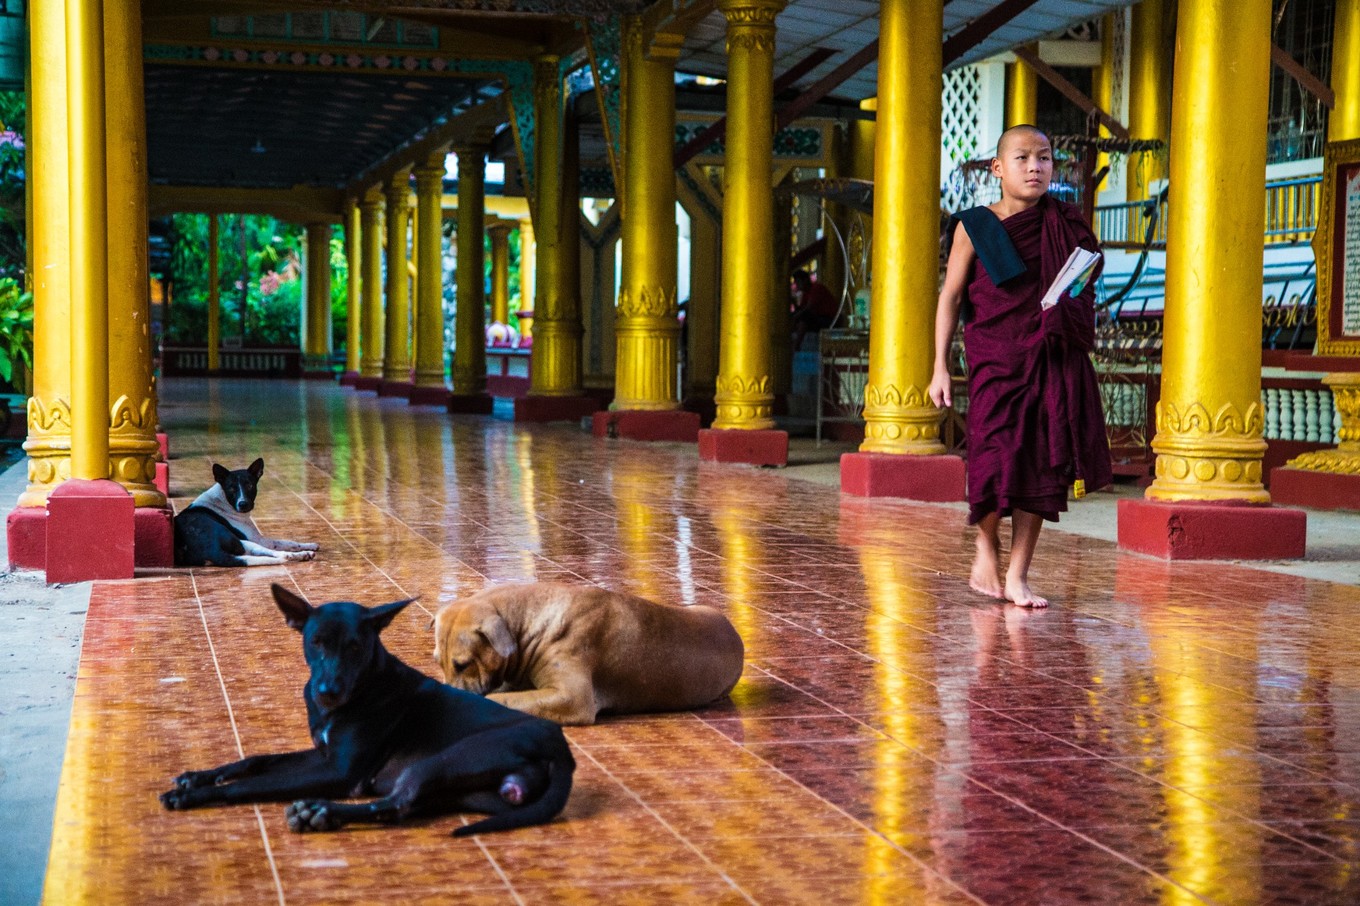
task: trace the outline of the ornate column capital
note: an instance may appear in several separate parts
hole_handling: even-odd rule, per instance
[[[390,209],[405,210],[409,203],[410,187],[410,170],[403,170],[393,176],[385,185],[383,191],[387,203]]]
[[[413,173],[415,177],[417,194],[422,195],[434,192],[442,192],[445,169],[442,160],[437,164],[427,163],[414,169]]]
[[[787,5],[787,0],[719,0],[718,7],[723,14],[729,26],[773,27],[776,17]]]

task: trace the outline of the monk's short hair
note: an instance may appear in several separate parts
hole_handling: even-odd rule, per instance
[[[1048,140],[1048,135],[1042,130],[1031,124],[1017,124],[1005,130],[998,140],[996,148],[996,157],[1001,157],[1005,144],[1010,137],[1021,135],[1038,135]]]

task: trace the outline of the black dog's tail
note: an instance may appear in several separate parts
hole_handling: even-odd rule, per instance
[[[563,810],[571,790],[575,762],[563,738],[560,751],[547,763],[548,773],[548,785],[540,797],[522,806],[516,807],[454,830],[451,836],[458,837],[519,828],[548,822]]]

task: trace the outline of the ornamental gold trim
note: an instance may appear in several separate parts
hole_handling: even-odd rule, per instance
[[[1299,455],[1286,463],[1285,468],[1344,475],[1360,475],[1360,451],[1324,450]]]
[[[678,318],[677,288],[672,287],[642,285],[636,293],[625,287],[620,290],[618,299],[617,312],[619,318],[637,318],[641,317],[674,319]]]
[[[1263,435],[1264,423],[1264,411],[1259,401],[1251,403],[1243,414],[1233,403],[1225,403],[1212,415],[1205,405],[1199,402],[1192,402],[1182,413],[1175,404],[1162,399],[1156,406],[1156,432],[1210,439],[1259,438]]]
[[[871,410],[892,409],[909,409],[914,410],[929,409],[933,412],[937,412],[928,399],[926,391],[914,385],[910,385],[903,389],[891,384],[881,386],[871,383],[865,387],[865,411],[867,415]]]
[[[727,40],[725,46],[725,52],[729,55],[736,49],[747,51],[755,51],[773,54],[775,47],[775,38],[772,33],[743,31],[730,36]]]

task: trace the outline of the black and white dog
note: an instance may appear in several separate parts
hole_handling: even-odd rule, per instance
[[[215,463],[212,467],[215,483],[174,519],[174,540],[175,562],[177,566],[237,566],[279,565],[292,561],[312,560],[320,545],[264,537],[249,514],[254,506],[258,482],[264,470],[264,459],[256,459],[247,469],[229,470]]]

